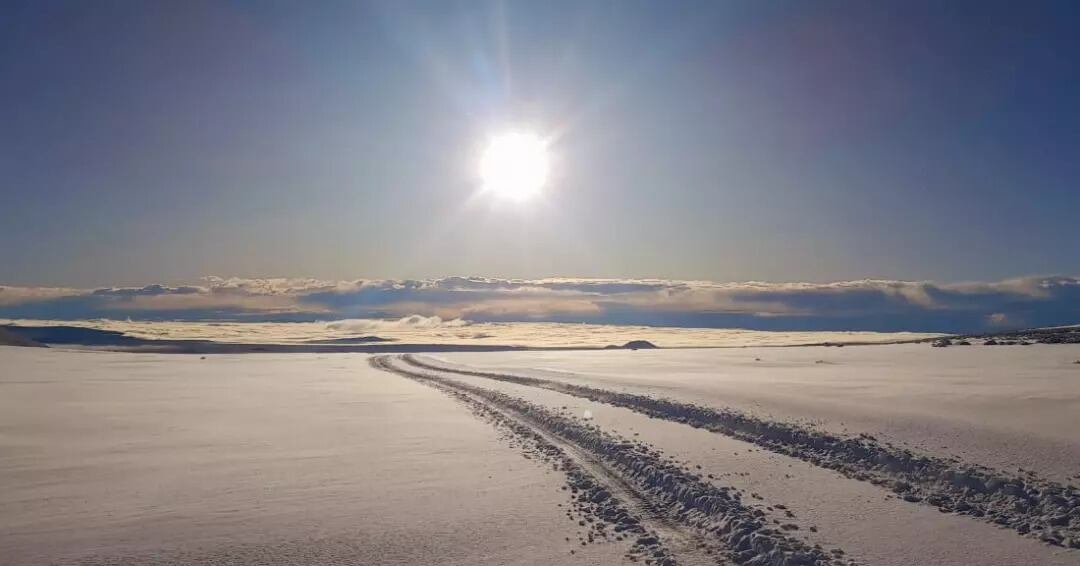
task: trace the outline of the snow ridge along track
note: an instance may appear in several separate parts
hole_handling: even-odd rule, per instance
[[[868,482],[890,489],[906,501],[936,506],[941,510],[975,517],[1037,539],[1049,545],[1080,548],[1080,490],[1028,474],[1022,477],[949,459],[919,454],[881,442],[871,436],[842,437],[790,423],[765,420],[729,408],[713,408],[643,395],[624,393],[533,377],[437,365],[413,355],[405,355],[400,359],[414,369],[476,377],[540,388],[629,409],[656,418],[683,423],[752,443],[774,452],[801,459],[821,467],[835,470],[850,478]]]
[[[466,384],[419,367],[398,356],[375,356],[369,361],[373,366],[434,387],[459,399],[479,415],[506,428],[566,474],[578,508],[612,526],[614,531],[635,541],[629,558],[663,566],[734,563],[756,566],[827,566],[856,563],[840,558],[844,553],[838,549],[830,553],[771,527],[762,511],[743,505],[739,491],[714,485],[666,460],[649,447],[602,431],[597,427],[505,393]],[[605,526],[588,536],[607,536]]]

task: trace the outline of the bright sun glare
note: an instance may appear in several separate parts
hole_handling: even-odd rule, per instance
[[[548,170],[548,157],[546,143],[536,135],[529,133],[510,133],[494,137],[484,151],[480,163],[480,174],[484,190],[500,197],[523,200],[535,195],[541,190],[547,180]]]

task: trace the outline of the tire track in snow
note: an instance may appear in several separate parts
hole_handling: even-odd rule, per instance
[[[613,526],[616,532],[636,535],[630,558],[661,566],[732,563],[759,566],[825,566],[856,563],[840,558],[844,553],[838,549],[828,553],[767,524],[763,512],[743,505],[739,491],[717,486],[667,460],[646,445],[601,431],[598,427],[507,394],[461,382],[417,366],[399,356],[377,356],[370,359],[373,366],[435,387],[467,403],[477,414],[507,428],[564,471],[580,509]]]
[[[969,516],[1033,537],[1049,545],[1080,548],[1080,490],[1028,474],[1022,477],[949,459],[919,454],[881,442],[869,435],[847,438],[784,422],[764,420],[732,409],[707,407],[637,394],[622,393],[586,386],[527,376],[438,365],[409,354],[401,357],[402,361],[417,369],[482,378],[544,389],[628,409],[652,417],[681,423],[722,434],[841,473],[850,478],[875,484],[895,492],[905,501],[935,506],[941,510]]]
[[[620,478],[608,472],[596,458],[577,447],[545,432],[525,417],[509,414],[467,388],[442,379],[429,379],[395,366],[391,357],[378,357],[370,360],[374,367],[404,376],[440,390],[464,403],[479,417],[508,432],[512,438],[512,445],[521,444],[528,459],[537,458],[552,464],[555,470],[564,472],[577,511],[587,518],[579,521],[579,526],[590,528],[587,538],[581,538],[582,545],[593,542],[599,537],[610,540],[633,542],[627,557],[635,561],[641,556],[651,564],[666,566],[718,563],[698,548],[700,541],[691,533],[683,532],[660,512],[639,497],[631,486]],[[606,531],[605,523],[614,525],[612,534]],[[566,515],[574,521],[579,518],[569,511]]]

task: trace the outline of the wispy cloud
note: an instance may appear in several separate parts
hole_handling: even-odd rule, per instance
[[[418,328],[453,326],[468,321],[495,322],[529,321],[780,330],[970,331],[1007,326],[1040,326],[1080,322],[1080,278],[1067,276],[1017,278],[995,282],[940,283],[881,280],[868,280],[821,283],[714,282],[637,279],[559,279],[525,280],[472,277],[453,277],[425,280],[373,280],[329,281],[313,279],[251,279],[207,277],[197,285],[80,289],[0,287],[0,317],[64,319],[109,317],[151,320],[250,320],[300,321],[354,319],[347,323],[376,332],[381,324]]]

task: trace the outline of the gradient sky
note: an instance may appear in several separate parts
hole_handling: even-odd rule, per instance
[[[0,15],[0,284],[82,287],[192,281],[201,276],[356,278],[423,278],[455,274],[749,280],[832,281],[867,277],[959,281],[1078,271],[1080,210],[1080,4],[1073,2],[431,2],[2,2]],[[523,204],[498,203],[476,195],[478,150],[492,133],[521,124],[553,137],[553,178],[543,198]]]

